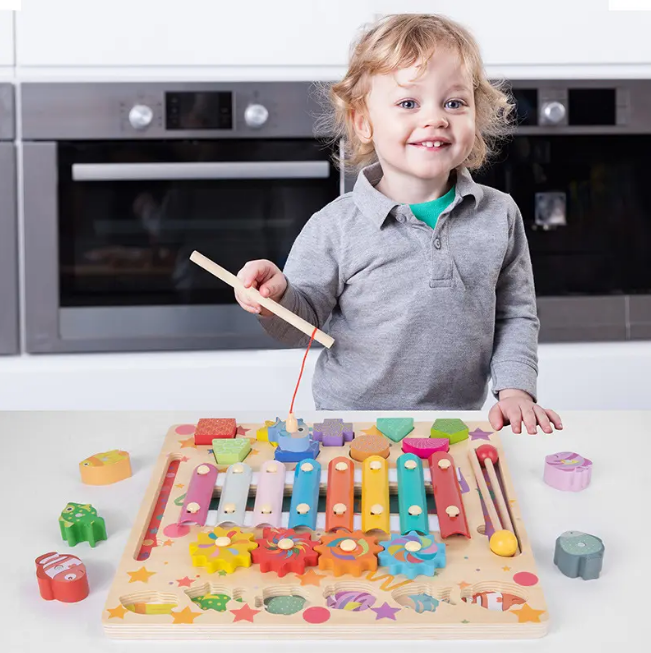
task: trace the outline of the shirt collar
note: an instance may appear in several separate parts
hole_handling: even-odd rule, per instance
[[[363,168],[359,173],[353,189],[353,198],[358,209],[375,223],[378,228],[382,227],[389,214],[404,214],[409,209],[408,205],[401,204],[387,197],[375,188],[383,174],[380,162],[377,162]],[[471,196],[475,198],[475,204],[478,205],[483,197],[483,191],[480,185],[475,182],[467,168],[459,166],[456,170],[456,182],[455,199],[451,206],[456,206],[465,196]]]

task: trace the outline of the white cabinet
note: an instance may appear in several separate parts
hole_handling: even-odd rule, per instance
[[[377,14],[434,12],[443,14],[467,26],[479,42],[486,65],[495,66],[645,64],[651,64],[651,12],[616,12],[608,10],[608,0],[388,0],[373,0],[373,12]]]
[[[219,0],[95,0],[29,0],[17,14],[17,64],[21,66],[168,66],[320,66],[345,65],[349,43],[358,25],[370,19],[369,0],[275,0],[253,0],[228,2]]]
[[[13,12],[6,10],[0,10],[0,66],[14,66],[14,35]]]

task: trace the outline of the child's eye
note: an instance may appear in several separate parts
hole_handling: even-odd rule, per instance
[[[459,109],[465,106],[465,102],[462,100],[456,99],[451,100],[447,101],[445,106],[453,110]]]
[[[400,102],[398,106],[399,106],[406,109],[412,109],[416,107],[416,101],[412,100],[404,100]],[[410,106],[404,106],[406,105],[412,105]]]

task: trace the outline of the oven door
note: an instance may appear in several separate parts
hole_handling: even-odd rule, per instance
[[[19,352],[19,295],[17,257],[17,230],[16,191],[16,162],[15,147],[13,143],[5,142],[0,142],[0,296],[2,300],[2,308],[0,312],[0,355],[15,354]]]
[[[26,299],[26,345],[29,352],[271,348],[280,346],[265,334],[254,317],[236,305],[232,289],[188,260],[195,249],[235,274],[247,260],[265,258],[283,267],[294,240],[312,214],[337,197],[340,191],[340,177],[330,159],[331,152],[312,139],[65,142],[25,143],[24,148]]]

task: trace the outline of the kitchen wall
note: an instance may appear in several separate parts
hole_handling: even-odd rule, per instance
[[[441,0],[427,2],[420,0],[287,0],[228,3],[211,0],[95,0],[23,0],[22,12],[0,11],[0,80],[122,80],[129,79],[200,80],[335,79],[343,73],[350,41],[361,24],[380,14],[401,11],[440,11],[468,25],[480,40],[489,75],[509,78],[574,77],[647,77],[651,75],[651,12],[608,12],[608,0],[548,0],[544,3],[513,0]],[[156,409],[160,408],[233,410],[254,408],[280,414],[286,410],[300,366],[301,351],[260,351],[0,357],[0,409]],[[561,409],[649,409],[648,371],[651,367],[651,342],[540,345],[540,402]],[[310,381],[317,353],[311,351],[296,406],[312,408]]]

